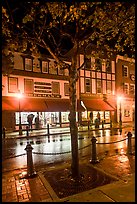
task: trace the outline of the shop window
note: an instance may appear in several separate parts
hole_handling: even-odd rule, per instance
[[[52,82],[52,93],[55,94],[60,94],[60,87],[59,84],[60,86],[59,82]]]
[[[33,93],[34,91],[34,83],[32,79],[24,79],[24,93]]]
[[[69,83],[64,83],[64,95],[67,96],[69,95]]]
[[[124,92],[125,94],[129,94],[129,86],[126,82],[124,85]]]
[[[44,61],[42,61],[42,73],[48,73],[48,62]]]
[[[9,77],[8,80],[8,91],[12,93],[17,93],[18,91],[18,78],[14,77]]]
[[[131,95],[135,95],[135,85],[134,84],[130,84],[130,90],[129,90]]]
[[[128,77],[128,66],[122,65],[122,72],[124,77]]]
[[[28,71],[32,71],[32,59],[26,58],[25,59],[25,70]]]
[[[101,93],[102,88],[100,87],[102,87],[101,82],[101,80],[99,79],[97,79],[97,93]]]
[[[102,71],[102,61],[99,59],[95,59],[96,72],[97,71]]]
[[[85,80],[85,91],[86,93],[90,93],[91,91],[91,85],[90,80],[91,79],[87,78]]]

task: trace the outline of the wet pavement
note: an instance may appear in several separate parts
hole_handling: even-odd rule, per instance
[[[2,162],[2,202],[59,202],[57,201],[66,202],[79,202],[83,201],[88,202],[126,202],[135,202],[135,149],[133,149],[133,154],[129,155],[123,145],[115,148],[113,147],[113,151],[109,151],[106,149],[103,155],[100,150],[99,158],[100,162],[94,165],[94,167],[100,169],[104,172],[117,178],[119,178],[117,182],[99,187],[61,199],[57,196],[54,190],[46,179],[43,175],[46,169],[58,169],[58,167],[66,168],[66,165],[70,165],[71,159],[71,154],[67,154],[69,160],[64,160],[64,158],[60,158],[63,160],[57,160],[57,163],[50,160],[46,163],[38,163],[39,159],[44,155],[35,155],[34,164],[37,163],[35,167],[37,174],[37,176],[33,178],[26,178],[22,176],[27,172],[26,165],[26,155],[24,155],[10,159],[7,159]],[[84,139],[79,139],[79,147],[83,147],[91,142],[91,136],[85,133]],[[85,162],[89,164],[89,160],[91,156],[85,156],[87,152],[85,153],[80,150],[79,154],[80,156],[80,162]],[[59,143],[52,141],[52,148],[47,151],[52,149],[53,153],[56,150],[60,151],[60,148],[64,151],[69,150],[69,145],[67,147],[68,149],[63,149],[64,145],[58,148],[57,150],[55,146]],[[97,138],[98,142],[108,142],[107,137],[99,136]],[[22,145],[18,144],[14,145],[19,149],[21,149]],[[37,143],[37,151],[41,151],[41,147]],[[112,149],[112,144],[106,144],[106,146],[110,145],[109,150]],[[116,137],[119,140],[122,136],[120,135]],[[21,141],[16,139],[17,140],[13,141],[17,143]],[[100,144],[97,144],[102,148],[104,147]],[[68,139],[66,144],[70,144]],[[91,154],[91,150],[90,148],[89,154]],[[12,151],[15,151],[14,146]],[[48,150],[45,147],[44,151]],[[127,130],[124,128],[124,132]],[[61,140],[57,142],[62,142]],[[124,140],[121,144],[125,142]],[[46,157],[51,157],[51,155]],[[128,127],[127,131],[129,131]],[[48,146],[49,144],[47,140]]]

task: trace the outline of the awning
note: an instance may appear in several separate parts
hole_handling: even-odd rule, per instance
[[[88,111],[112,111],[115,109],[112,107],[111,106],[101,99],[91,99],[89,100],[83,100],[83,102]]]
[[[21,112],[25,111],[29,112],[33,111],[32,112],[38,111],[40,112],[45,111],[46,113],[47,107],[45,103],[45,100],[40,98],[27,98],[25,97],[20,99],[16,97],[10,97],[6,96],[4,97],[3,95],[2,100],[2,110],[5,111],[19,111],[19,102],[20,104],[20,110]]]
[[[109,106],[110,105],[113,109],[117,109],[117,107],[116,100],[114,99],[107,99],[106,104],[107,102]]]
[[[69,99],[55,99],[57,100],[53,99],[55,100],[45,100],[45,102],[47,106],[47,111],[50,112],[65,112],[69,111],[70,107],[70,104]],[[85,111],[85,110],[80,103],[80,100],[78,100],[77,103],[77,111],[80,112]]]
[[[53,99],[37,98],[29,98],[25,97],[19,100],[17,97],[13,97],[3,96],[2,99],[2,110],[5,111],[19,111],[19,102],[20,104],[20,111],[23,112],[59,112],[65,112],[69,111],[69,99]],[[81,100],[78,100],[77,107],[78,111],[85,111],[83,107],[81,106],[80,101]]]

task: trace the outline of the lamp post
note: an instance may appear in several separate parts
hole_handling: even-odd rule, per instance
[[[21,119],[21,115],[20,104],[20,100],[22,97],[22,95],[19,90],[18,94],[19,102],[19,135],[22,135],[22,130]]]
[[[118,97],[119,107],[119,127],[121,130],[122,126],[122,114],[121,105],[122,97],[120,96]]]

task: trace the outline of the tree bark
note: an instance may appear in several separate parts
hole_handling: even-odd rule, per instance
[[[75,43],[74,48],[74,50],[72,58],[72,65],[70,67],[69,77],[70,75],[69,85],[70,103],[70,127],[71,139],[72,157],[72,167],[71,165],[72,171],[72,177],[74,178],[78,178],[79,176],[79,165],[78,148],[78,130],[76,120],[77,102],[76,92],[76,88],[77,70],[77,55],[78,47],[77,43]]]

